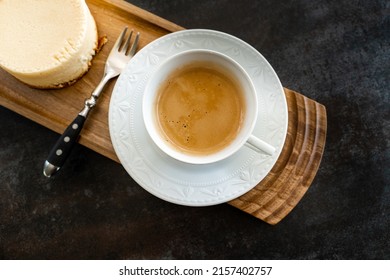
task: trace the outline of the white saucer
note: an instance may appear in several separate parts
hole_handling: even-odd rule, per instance
[[[128,173],[141,187],[160,198],[173,203],[191,206],[204,206],[224,203],[240,196],[256,186],[267,174],[276,162],[283,147],[287,131],[288,115],[286,99],[280,81],[271,66],[259,52],[243,41],[225,33],[209,30],[185,30],[166,35],[152,42],[139,51],[132,59],[117,81],[111,97],[109,112],[109,130],[114,149],[120,161]],[[208,49],[224,53],[240,63],[252,78],[258,94],[259,110],[257,123],[254,131],[255,135],[276,147],[276,153],[270,156],[254,151],[248,147],[244,146],[234,155],[220,162],[206,165],[193,165],[180,162],[169,157],[162,153],[152,141],[147,132],[142,117],[142,96],[148,79],[153,70],[163,61],[170,56],[191,49]]]

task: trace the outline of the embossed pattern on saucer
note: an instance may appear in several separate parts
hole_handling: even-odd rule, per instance
[[[194,29],[175,32],[162,37],[152,42],[137,53],[119,77],[112,94],[109,111],[109,126],[111,139],[116,153],[121,163],[132,178],[147,191],[160,198],[173,203],[192,206],[207,206],[226,202],[238,197],[257,185],[267,174],[276,162],[281,151],[286,137],[288,112],[286,100],[283,89],[276,74],[270,65],[260,53],[242,40],[228,34],[211,30]],[[149,137],[142,119],[142,101],[143,91],[151,74],[165,58],[189,49],[208,49],[222,52],[237,61],[246,70],[253,80],[258,95],[259,112],[254,134],[276,147],[276,153],[271,156],[256,152],[245,146],[232,156],[220,162],[206,165],[194,165],[182,163],[171,158],[162,153]]]

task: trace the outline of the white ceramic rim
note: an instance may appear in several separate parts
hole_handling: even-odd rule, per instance
[[[275,72],[265,58],[255,49],[245,42],[231,35],[218,31],[202,29],[180,31],[166,35],[152,42],[139,51],[132,59],[118,79],[111,96],[109,111],[109,127],[110,135],[114,149],[122,165],[129,174],[139,185],[152,194],[164,200],[181,205],[194,206],[205,206],[223,203],[236,198],[247,192],[254,187],[265,177],[275,164],[282,150],[287,133],[288,118],[287,103],[282,86]],[[259,109],[258,119],[253,134],[263,139],[276,148],[276,152],[271,156],[264,155],[253,151],[245,146],[232,156],[217,163],[205,165],[191,165],[179,162],[165,155],[154,144],[147,132],[142,120],[142,94],[146,81],[153,70],[165,58],[176,53],[195,48],[202,48],[222,52],[237,61],[250,74],[258,95]]]
[[[193,49],[178,53],[165,59],[152,73],[146,85],[142,104],[143,118],[146,129],[156,145],[165,153],[175,159],[186,163],[195,164],[210,164],[224,159],[230,156],[236,152],[245,144],[252,133],[257,120],[258,110],[258,104],[256,91],[252,82],[249,76],[243,67],[230,57],[215,51],[203,49]],[[176,149],[171,145],[166,143],[160,133],[155,121],[154,106],[154,102],[158,86],[165,80],[170,73],[182,65],[176,66],[171,66],[178,64],[177,60],[184,59],[183,56],[189,56],[190,60],[185,61],[184,64],[199,60],[199,58],[193,58],[199,55],[203,60],[211,55],[216,58],[215,62],[221,59],[225,65],[230,65],[235,68],[227,71],[238,73],[237,78],[239,78],[241,85],[245,90],[245,95],[250,95],[246,99],[245,125],[244,125],[234,141],[223,149],[215,153],[207,155],[193,155],[186,153],[180,152],[180,150]],[[157,76],[158,82],[152,80]],[[163,70],[169,68],[168,72]]]

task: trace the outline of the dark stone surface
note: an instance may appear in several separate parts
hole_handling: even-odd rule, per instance
[[[390,87],[390,3],[384,0],[370,1],[357,0],[321,1],[298,0],[292,1],[273,1],[199,0],[195,1],[135,0],[132,3],[187,28],[210,28],[230,33],[250,43],[267,58],[278,74],[284,86],[297,91],[325,105],[328,113],[328,132],[326,149],[321,166],[311,187],[296,208],[279,225],[271,226],[226,204],[199,208],[178,206],[153,197],[134,182],[121,166],[81,146],[77,146],[66,165],[56,177],[49,180],[42,176],[42,163],[59,135],[0,106],[0,258],[5,259],[390,259],[390,251],[389,105]]]

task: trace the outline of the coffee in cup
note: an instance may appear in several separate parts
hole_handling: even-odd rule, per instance
[[[251,135],[257,118],[257,95],[251,79],[242,67],[232,59],[225,55],[214,51],[206,50],[191,50],[180,53],[169,58],[159,66],[149,79],[144,95],[143,104],[143,115],[146,128],[154,142],[167,154],[181,161],[197,164],[216,162],[230,156],[243,146],[246,142],[254,139],[254,145],[261,140]]]
[[[246,107],[243,90],[237,78],[226,69],[215,63],[205,60],[191,61],[171,72],[158,88],[156,104],[154,108],[159,129],[166,142],[184,153],[201,156],[207,155],[218,152],[230,144],[236,137],[241,127],[244,118]]]

